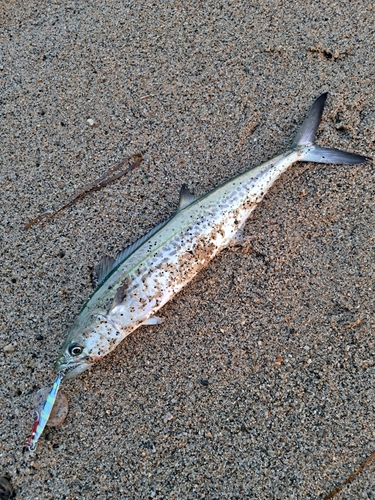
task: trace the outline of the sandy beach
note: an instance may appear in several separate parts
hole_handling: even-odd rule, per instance
[[[375,182],[373,161],[354,166],[296,163],[273,186],[244,228],[250,246],[224,250],[195,280],[161,310],[164,324],[139,328],[110,355],[61,388],[69,400],[69,413],[62,426],[47,428],[32,456],[21,448],[32,429],[32,397],[42,387],[51,386],[55,378],[53,367],[68,329],[92,290],[92,267],[104,255],[113,255],[177,210],[180,185],[185,184],[199,196],[237,174],[288,149],[313,100],[323,92],[329,92],[317,143],[375,158],[375,12],[372,2],[322,1],[307,3],[294,1],[110,2],[59,2],[6,0],[0,4],[0,121],[1,162],[0,245],[1,256],[0,345],[0,476],[9,476],[17,500],[250,499],[324,499],[350,476],[375,450],[375,250]],[[57,208],[75,192],[132,154],[142,153],[142,165],[117,181],[85,197],[49,221],[24,229],[25,224],[43,212]],[[373,460],[333,498],[340,500],[375,499],[375,464]]]

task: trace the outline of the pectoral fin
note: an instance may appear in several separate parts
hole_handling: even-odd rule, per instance
[[[127,291],[129,287],[129,280],[130,279],[126,278],[123,283],[119,286],[117,290],[110,309],[111,310],[118,306],[122,304],[126,295]]]

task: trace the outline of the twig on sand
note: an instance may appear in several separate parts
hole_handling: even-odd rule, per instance
[[[150,98],[155,97],[155,94],[149,94],[151,95],[147,95],[140,97],[140,100],[144,100]]]
[[[325,499],[323,500],[330,500],[340,492],[346,484],[349,484],[357,475],[363,471],[365,467],[369,465],[375,458],[375,452],[373,452],[359,467],[356,471],[351,474],[345,481],[329,494],[323,498]]]
[[[27,223],[24,227],[25,230],[41,221],[46,221],[52,218],[60,212],[69,207],[79,200],[83,198],[90,193],[99,190],[133,170],[139,166],[143,159],[141,153],[137,153],[132,155],[119,163],[114,167],[106,172],[103,176],[93,182],[88,184],[78,191],[61,206],[56,210],[52,212],[45,212],[41,214],[34,219]],[[127,168],[123,169],[121,168],[133,159],[135,159],[134,163],[131,163]]]

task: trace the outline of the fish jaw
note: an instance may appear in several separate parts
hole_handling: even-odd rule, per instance
[[[75,378],[77,376],[81,373],[88,369],[92,364],[84,360],[79,361],[75,362],[70,362],[66,360],[65,356],[60,356],[55,364],[55,372],[58,373],[63,372],[63,381]]]
[[[100,314],[96,316],[88,316],[83,323],[75,323],[72,327],[62,348],[58,359],[55,364],[55,371],[58,373],[62,372],[64,375],[63,381],[74,378],[87,369],[94,363],[98,361],[115,348],[122,338],[120,331],[116,327],[106,316]]]

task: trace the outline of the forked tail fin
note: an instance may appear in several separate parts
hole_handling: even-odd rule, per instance
[[[337,164],[357,164],[362,163],[369,159],[367,157],[342,151],[337,149],[320,147],[315,144],[315,136],[320,123],[325,103],[328,93],[324,93],[318,98],[314,102],[309,111],[292,144],[292,148],[296,150],[301,150],[306,154],[299,160],[306,162],[326,163]]]

